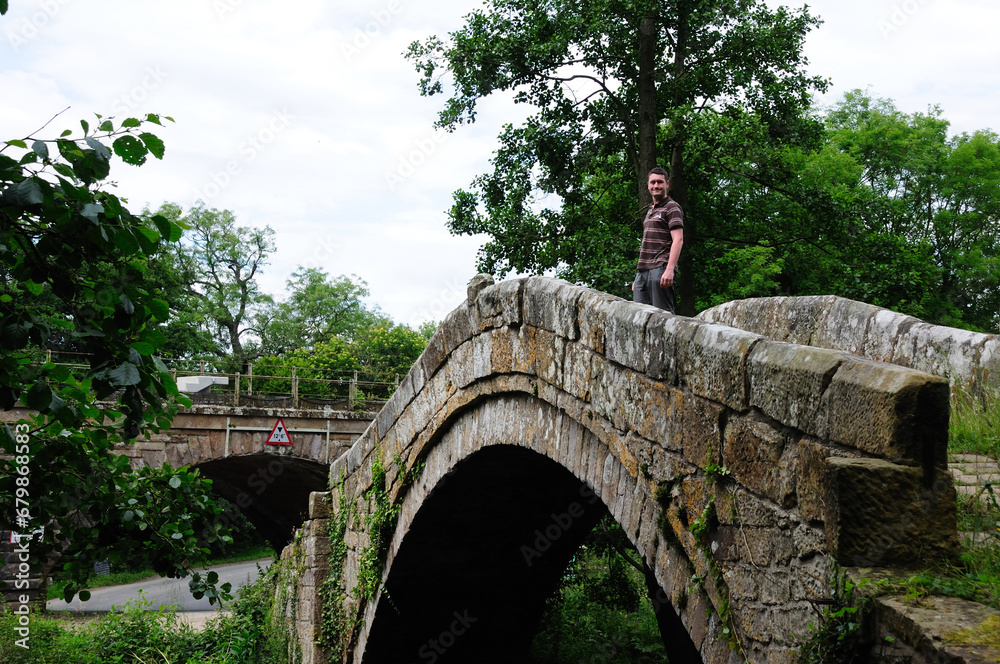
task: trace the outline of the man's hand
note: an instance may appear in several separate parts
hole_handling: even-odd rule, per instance
[[[666,267],[664,271],[660,278],[659,282],[660,288],[666,288],[672,286],[674,283],[674,274],[675,270],[670,267]]]

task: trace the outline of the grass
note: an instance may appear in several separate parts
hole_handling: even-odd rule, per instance
[[[1000,610],[1000,485],[986,482],[981,490],[972,496],[958,494],[958,530],[962,534],[959,561],[920,572],[903,581],[904,591],[913,600],[925,595],[940,595],[958,597],[982,603]],[[953,396],[949,433],[948,455],[966,454],[987,457],[995,461],[1000,460],[1000,400],[995,396],[976,398],[963,391]]]
[[[271,571],[261,576],[255,583],[242,587],[229,615],[221,614],[211,620],[203,631],[197,632],[181,621],[173,609],[152,610],[151,603],[145,598],[128,602],[123,609],[105,614],[90,622],[72,625],[40,614],[31,614],[29,649],[16,645],[15,628],[19,620],[6,608],[0,609],[0,662],[7,664],[289,664],[289,639],[281,624],[281,616],[273,615],[270,603],[276,591],[276,572]]]
[[[129,584],[150,579],[160,578],[158,574],[150,569],[120,571],[101,576],[94,575],[89,578],[89,588],[94,589],[104,587]],[[206,564],[206,568],[226,564],[250,561],[275,556],[274,551],[270,546],[262,545],[252,547],[240,552],[231,555],[214,558]],[[62,597],[62,588],[64,584],[56,583],[47,586],[47,599],[58,599]]]

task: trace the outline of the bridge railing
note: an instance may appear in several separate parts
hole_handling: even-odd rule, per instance
[[[225,384],[217,383],[202,391],[188,394],[195,403],[213,403],[223,405],[255,405],[299,408],[312,407],[330,407],[340,410],[370,411],[379,409],[399,386],[400,374],[384,374],[260,363],[237,364],[231,361],[209,360],[172,360],[164,358],[172,377],[203,376],[228,379]],[[45,351],[36,353],[31,359],[33,363],[41,364],[46,362],[80,371],[88,369],[87,355],[82,353]]]

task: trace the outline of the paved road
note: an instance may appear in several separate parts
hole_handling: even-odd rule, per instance
[[[188,586],[189,578],[181,579],[156,578],[131,584],[94,589],[89,600],[81,603],[78,596],[68,604],[62,600],[49,600],[46,606],[49,611],[98,612],[109,611],[113,606],[122,607],[131,599],[139,600],[139,589],[145,590],[143,595],[152,602],[151,609],[173,605],[181,612],[194,612],[215,611],[219,607],[211,605],[206,597],[196,601],[192,596]],[[238,586],[254,581],[258,576],[258,562],[264,570],[270,565],[271,559],[217,566],[212,568],[220,577],[219,585],[227,581],[233,584],[233,595]]]

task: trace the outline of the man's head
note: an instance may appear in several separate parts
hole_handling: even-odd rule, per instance
[[[655,203],[666,198],[669,182],[669,177],[667,171],[659,166],[649,170],[647,187]]]

